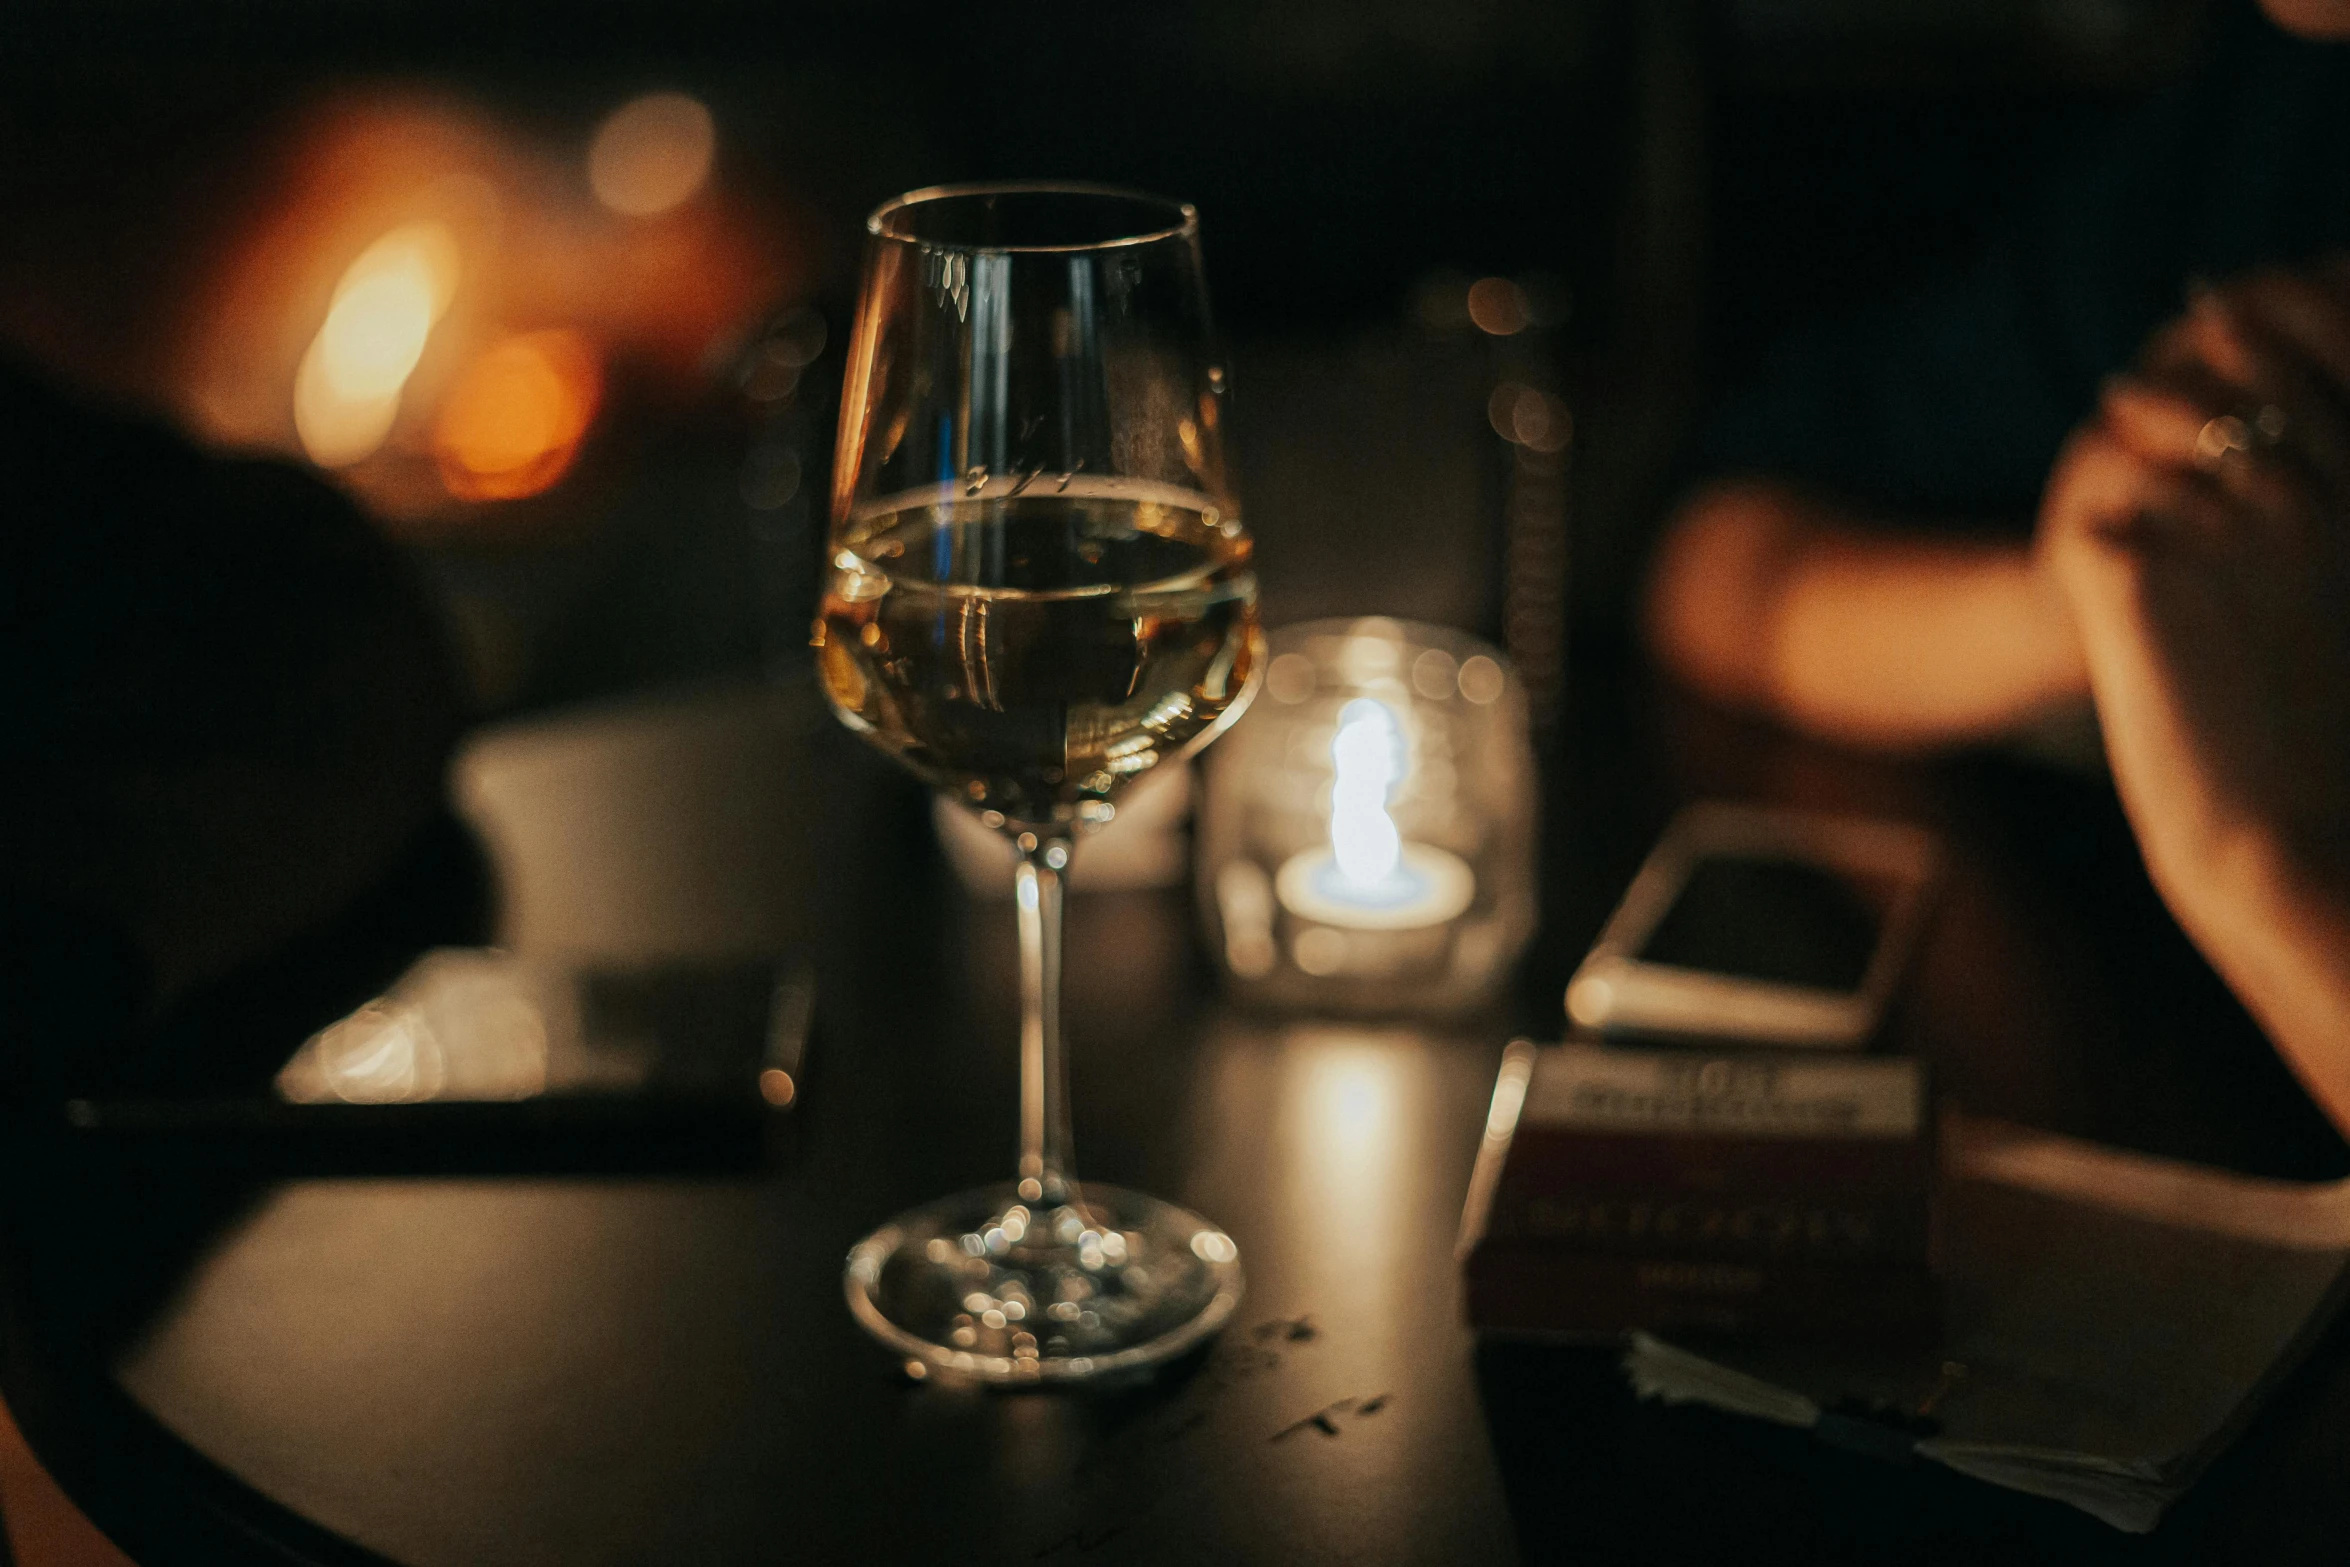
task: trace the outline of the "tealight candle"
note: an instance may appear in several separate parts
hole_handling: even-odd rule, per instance
[[[1327,843],[1294,854],[1281,867],[1275,882],[1276,897],[1295,916],[1339,928],[1388,931],[1417,929],[1454,920],[1468,908],[1475,897],[1475,876],[1461,858],[1433,845],[1404,842],[1386,807],[1391,789],[1405,777],[1405,746],[1395,713],[1374,698],[1357,698],[1342,707],[1331,750],[1334,772]]]
[[[1458,631],[1370,616],[1282,627],[1270,633],[1262,696],[1206,760],[1196,819],[1196,874],[1206,935],[1232,994],[1245,1003],[1324,1016],[1459,1015],[1487,1004],[1533,928],[1534,768],[1522,691],[1495,650]]]

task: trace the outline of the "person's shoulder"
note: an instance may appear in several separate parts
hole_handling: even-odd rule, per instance
[[[392,554],[388,544],[351,501],[329,483],[281,457],[206,450],[148,410],[117,404],[70,384],[0,345],[0,484],[11,498],[12,523],[0,533],[0,545],[17,554],[128,552],[117,564],[133,561],[149,546],[171,545],[175,553],[235,551],[246,545],[266,546],[288,558],[363,558],[378,565]]]

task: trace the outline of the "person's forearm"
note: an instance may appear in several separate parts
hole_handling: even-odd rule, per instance
[[[1930,745],[1988,738],[2016,730],[2083,689],[2079,658],[2069,627],[2023,546],[1847,538],[1823,538],[1782,579],[1764,658],[1781,711],[1800,726],[1839,739],[1887,745]]]
[[[2190,936],[2260,1025],[2313,1099],[2345,1135],[2350,1137],[2350,877],[2301,853],[2269,844],[2264,835],[2251,836],[2195,886],[2177,886],[2157,868],[2157,880]]]
[[[1864,530],[1787,489],[1742,483],[1705,492],[1675,519],[1649,587],[1648,620],[1652,643],[1663,662],[1688,683],[1719,700],[1765,711],[1812,732],[1852,743],[1901,746],[1956,743],[2010,732],[2083,691],[2084,675],[2068,614],[2023,545],[1923,540]]]

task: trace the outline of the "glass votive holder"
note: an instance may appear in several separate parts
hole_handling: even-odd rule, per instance
[[[1535,768],[1524,693],[1505,659],[1491,646],[1448,628],[1377,618],[1318,620],[1273,632],[1264,690],[1234,729],[1206,754],[1196,826],[1197,891],[1208,941],[1235,997],[1282,1010],[1347,1015],[1438,1015],[1473,1010],[1501,987],[1534,927]]]

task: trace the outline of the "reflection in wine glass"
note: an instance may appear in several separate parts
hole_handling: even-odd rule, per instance
[[[815,637],[824,690],[845,722],[1015,843],[1022,968],[1022,1140],[1016,1178],[903,1215],[852,1249],[846,1287],[857,1318],[923,1377],[932,1367],[1008,1383],[1100,1378],[1167,1359],[1226,1321],[1242,1288],[1235,1245],[1211,1223],[1150,1197],[1074,1179],[1059,1026],[1062,884],[1075,836],[1112,819],[1133,781],[1199,747],[1246,705],[1262,659],[1251,548],[1221,455],[1228,379],[1214,349],[1192,208],[1103,187],[1031,184],[944,188],[901,197],[876,211],[844,392],[827,587]]]

